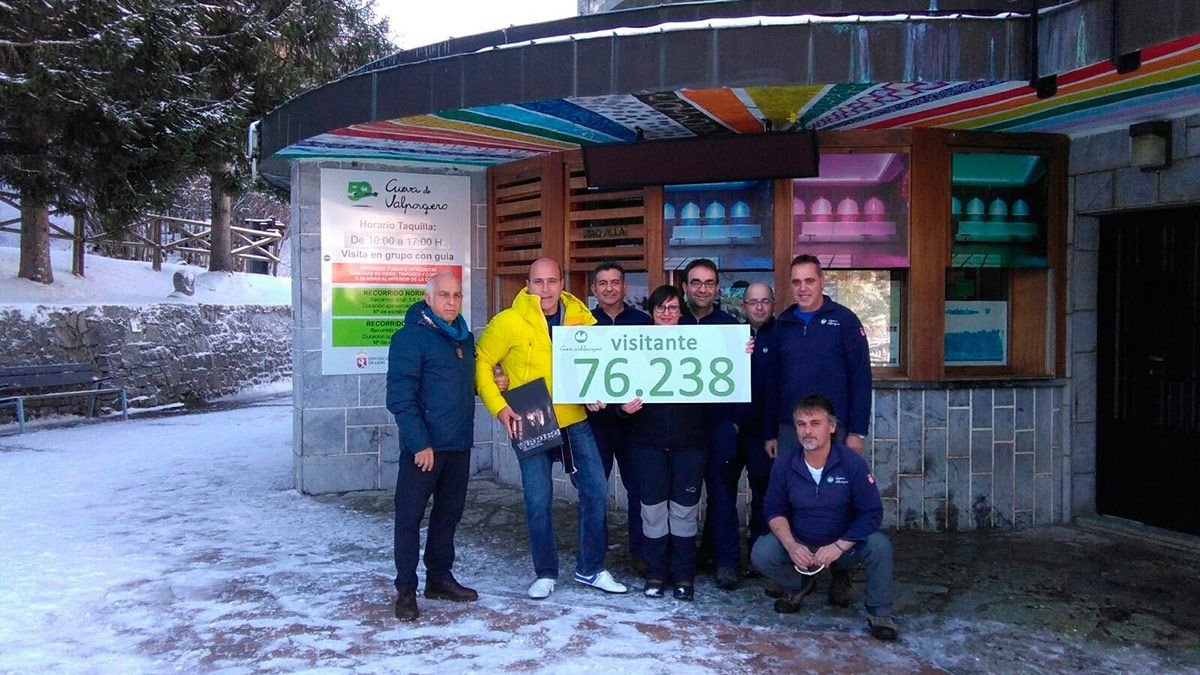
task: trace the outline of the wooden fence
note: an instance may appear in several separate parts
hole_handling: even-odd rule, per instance
[[[88,234],[83,214],[73,214],[73,232],[50,222],[50,238],[72,240],[72,274],[84,276],[86,244],[93,244],[110,257],[151,262],[155,270],[161,270],[162,263],[168,255],[175,254],[190,264],[207,268],[211,251],[211,226],[210,222],[156,215],[152,215],[128,228],[122,235],[101,232]],[[231,226],[233,256],[239,271],[254,271],[276,275],[281,261],[281,244],[287,227],[273,219],[245,220],[247,226]],[[0,231],[20,233],[20,222],[18,218],[0,221]],[[50,215],[62,215],[53,210]]]

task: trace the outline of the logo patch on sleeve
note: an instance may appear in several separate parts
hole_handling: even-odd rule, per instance
[[[860,334],[862,337],[866,337],[865,328],[860,325]]]
[[[872,474],[868,473],[867,478],[868,482],[871,484],[875,484],[875,480]]]

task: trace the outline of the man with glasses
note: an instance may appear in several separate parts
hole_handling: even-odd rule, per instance
[[[737,451],[737,427],[733,421],[736,411],[733,406],[726,404],[706,404],[711,413],[709,431],[712,443],[706,464],[705,479],[707,498],[705,536],[700,557],[710,555],[716,566],[716,585],[723,590],[734,590],[739,584],[738,567],[741,561],[736,504],[736,485],[728,489],[722,476],[731,470],[726,466],[735,459]],[[684,270],[688,312],[680,319],[679,325],[737,325],[737,319],[717,306],[717,301],[720,295],[719,274],[715,262],[705,258],[691,260]]]
[[[833,573],[828,602],[845,607],[854,601],[849,572],[858,565],[865,566],[867,575],[865,605],[870,633],[879,640],[896,640],[898,630],[891,616],[893,601],[893,554],[889,538],[879,530],[882,519],[882,501],[866,461],[856,452],[833,439],[838,423],[832,404],[825,397],[815,393],[794,404],[792,433],[803,450],[780,456],[772,468],[764,510],[771,533],[754,543],[751,559],[760,571],[789,592],[774,603],[775,612],[794,613],[801,608],[803,598],[815,589],[815,574],[828,567]]]
[[[766,453],[764,446],[766,438],[761,411],[767,400],[766,386],[768,381],[766,371],[772,346],[771,334],[775,324],[773,291],[768,284],[753,281],[745,290],[742,302],[743,311],[747,318],[755,344],[751,359],[751,403],[742,405],[738,415],[738,438],[736,459],[727,466],[724,477],[727,490],[736,495],[742,469],[747,471],[751,498],[749,526],[749,546],[768,531],[763,515],[763,502],[773,461]]]
[[[619,467],[621,480],[627,494],[629,552],[638,568],[643,568],[641,512],[639,493],[628,442],[629,419],[617,414],[618,406],[609,406],[595,411],[589,409],[588,416],[604,468],[606,480],[611,477],[614,460]],[[624,270],[617,262],[608,261],[598,265],[591,274],[591,291],[598,304],[592,311],[597,326],[653,325],[651,317],[626,302],[627,289]]]

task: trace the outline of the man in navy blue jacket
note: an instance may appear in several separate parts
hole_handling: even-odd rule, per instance
[[[890,539],[879,530],[882,519],[882,499],[864,458],[833,439],[838,423],[829,400],[818,394],[804,398],[793,407],[794,432],[803,450],[779,456],[772,469],[763,511],[772,534],[759,538],[751,552],[754,565],[789,593],[775,602],[775,611],[785,614],[799,611],[803,597],[815,588],[815,574],[827,566],[835,575],[829,590],[829,603],[846,607],[853,601],[849,573],[855,566],[864,565],[868,576],[865,603],[871,635],[882,640],[895,640],[898,631],[891,617],[893,560]]]
[[[859,453],[863,452],[870,421],[872,382],[868,345],[864,328],[854,312],[823,294],[824,280],[819,260],[812,255],[799,255],[792,260],[790,276],[795,303],[779,314],[773,333],[773,360],[767,370],[769,377],[766,414],[775,416],[774,424],[769,417],[765,422],[768,436],[764,446],[770,456],[796,449],[796,437],[790,430],[793,404],[809,395],[818,393],[830,400],[839,421],[837,439]]]
[[[617,416],[618,406],[609,406],[598,411],[589,411],[588,416],[600,455],[606,479],[611,477],[614,460],[619,467],[622,483],[626,490],[627,499],[629,551],[636,565],[643,566],[641,549],[642,543],[641,507],[628,440],[629,418]],[[601,262],[591,274],[591,290],[598,304],[591,312],[597,321],[596,326],[652,325],[653,321],[649,315],[626,302],[625,271],[617,262]]]
[[[708,404],[712,413],[709,429],[712,444],[706,465],[705,480],[707,495],[706,519],[703,540],[698,557],[702,560],[710,556],[716,567],[716,585],[723,590],[734,590],[740,581],[737,569],[741,560],[736,504],[736,483],[730,491],[723,477],[731,471],[728,465],[736,460],[737,446],[736,407],[725,404]],[[739,323],[735,317],[715,305],[720,293],[719,275],[715,262],[705,258],[697,258],[683,268],[687,301],[687,313],[679,320],[679,325],[735,325]]]
[[[416,600],[419,531],[427,504],[433,498],[424,557],[426,569],[425,598],[472,602],[478,598],[476,591],[460,585],[450,571],[455,558],[454,534],[464,509],[473,440],[475,356],[473,336],[460,313],[463,298],[460,280],[451,273],[440,273],[428,280],[424,300],[413,305],[406,314],[404,327],[394,334],[390,343],[386,404],[399,429],[400,458],[395,497],[394,555],[397,572],[395,614],[401,620],[416,620],[419,615]]]

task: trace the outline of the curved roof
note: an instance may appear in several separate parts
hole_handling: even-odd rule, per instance
[[[1041,99],[1030,85],[1026,40],[1029,16],[1012,12],[833,15],[780,13],[796,3],[735,2],[669,6],[580,17],[446,42],[394,55],[294,99],[261,121],[262,173],[281,186],[288,181],[287,160],[312,157],[393,159],[407,162],[486,166],[582,145],[655,138],[735,134],[799,124],[814,130],[929,126],[1002,131],[1092,131],[1200,108],[1200,32],[1141,50],[1141,67],[1121,74],[1107,58],[1111,43],[1084,39],[1091,16],[1081,11],[1044,18],[1048,37],[1075,27],[1073,45],[1052,40],[1038,49],[1040,73],[1057,73],[1057,94]],[[774,14],[730,15],[732,9],[756,8],[770,6]],[[703,8],[724,10],[725,16],[690,18]],[[658,23],[670,7],[691,13]]]

